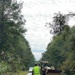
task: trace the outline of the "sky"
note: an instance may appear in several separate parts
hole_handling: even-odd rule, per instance
[[[49,44],[52,38],[52,34],[50,34],[50,29],[49,27],[45,27],[47,21],[48,22],[52,22],[52,18],[54,14],[54,13],[58,13],[60,11],[62,13],[67,14],[69,12],[75,12],[75,0],[21,0],[19,1],[23,1],[23,5],[22,14],[23,14],[25,19],[26,19],[26,23],[25,27],[27,30],[26,34],[25,32],[25,37],[29,43],[31,48],[31,50],[34,55],[37,61],[38,60],[41,58],[43,52],[45,52],[48,44]],[[74,25],[75,23],[74,24],[75,17],[73,18],[69,21],[70,26],[71,25]]]

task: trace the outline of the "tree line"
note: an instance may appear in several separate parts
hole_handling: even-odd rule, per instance
[[[50,43],[49,43],[47,47],[47,51],[46,52],[42,54],[42,56],[41,60],[45,60],[50,61],[48,62],[54,66],[56,67],[54,68],[60,69],[66,73],[66,75],[74,75],[75,73],[75,55],[74,57],[75,53],[75,26],[71,27],[68,25],[69,17],[71,17],[75,16],[75,14],[72,13],[68,14],[63,14],[59,12],[60,13],[56,13],[53,18],[53,23],[51,24],[52,23],[48,23],[52,29],[50,32],[54,35],[53,38]]]
[[[17,0],[0,0],[0,75],[7,72],[14,72],[18,70],[25,70],[31,65],[33,65],[35,60],[33,54],[32,54],[30,46],[27,40],[25,39],[24,34],[26,31],[26,29],[24,27],[26,20],[24,19],[22,13],[21,15],[21,11],[23,3],[18,3]]]

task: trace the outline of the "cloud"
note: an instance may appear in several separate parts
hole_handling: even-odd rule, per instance
[[[36,61],[38,60],[42,57],[42,53],[40,52],[33,52],[34,57],[35,55]]]
[[[47,45],[49,44],[52,37],[52,36],[49,32],[50,29],[46,27],[45,26],[46,22],[51,22],[52,20],[53,14],[59,12],[57,11],[61,11],[63,13],[67,13],[71,11],[74,12],[75,10],[75,0],[22,0],[24,1],[23,10],[22,8],[22,13],[24,16],[27,22],[26,23],[25,28],[28,30],[25,36],[29,43],[31,47],[32,51],[35,56],[35,57],[37,60],[41,57],[41,53],[45,51],[46,51]],[[70,23],[72,22],[71,20]]]
[[[44,50],[45,52],[47,45],[50,42],[50,37],[53,35],[50,35],[49,31],[45,29],[42,29],[43,27],[36,27],[36,28],[33,28],[29,30],[29,31],[26,33],[27,34],[26,37],[30,44],[31,47],[32,49],[32,51],[37,50],[37,51]],[[34,26],[35,27],[35,26]]]
[[[69,22],[70,27],[74,26],[75,24],[75,17],[74,17],[70,19]]]

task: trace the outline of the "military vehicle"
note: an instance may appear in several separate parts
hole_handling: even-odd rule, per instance
[[[46,61],[42,61],[40,62],[41,64],[41,68],[44,68],[45,70],[45,75],[61,75],[62,74],[62,70],[59,70],[55,69],[55,67],[48,63],[50,62]]]

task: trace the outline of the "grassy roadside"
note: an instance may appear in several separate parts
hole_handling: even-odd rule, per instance
[[[27,75],[28,71],[20,71],[16,73],[9,73],[3,75]]]
[[[19,72],[12,75],[27,75],[28,72],[26,71],[21,71]]]

